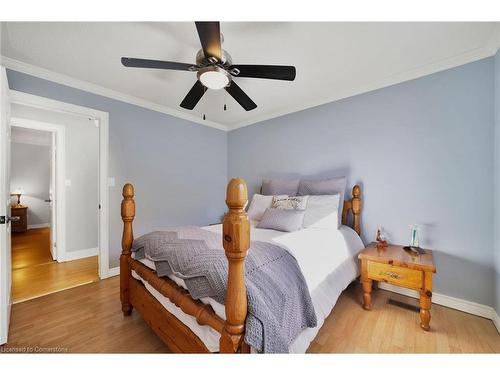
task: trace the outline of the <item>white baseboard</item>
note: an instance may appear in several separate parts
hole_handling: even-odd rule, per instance
[[[120,267],[118,266],[119,267],[109,268],[106,277],[107,278],[119,275],[120,273]]]
[[[64,259],[59,259],[59,261],[71,261],[75,260],[89,257],[93,256],[97,256],[99,253],[99,249],[97,248],[91,248],[89,249],[85,249],[74,251],[67,251],[66,250]]]
[[[500,334],[500,318],[497,313],[492,307],[461,299],[432,292],[432,303],[455,309],[461,311],[492,320]],[[410,297],[418,299],[420,294],[417,291],[391,285],[383,282],[378,283],[380,289],[389,291]]]
[[[44,223],[40,224],[29,224],[27,227],[28,230],[33,229],[45,228],[50,227],[50,223]]]
[[[494,316],[493,316],[492,320],[497,329],[497,330],[500,334],[500,317],[498,313],[494,310],[493,313]]]

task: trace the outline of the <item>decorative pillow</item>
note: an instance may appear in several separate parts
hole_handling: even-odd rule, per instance
[[[339,177],[335,178],[314,181],[310,180],[301,180],[299,186],[299,190],[298,195],[333,195],[338,193],[340,195],[338,215],[338,226],[340,229],[341,223],[341,218],[344,201],[345,192],[346,188],[346,177]]]
[[[296,210],[305,210],[307,206],[308,196],[300,196],[302,197],[296,196],[291,197],[285,196],[274,196],[272,202],[272,208],[284,209],[291,210],[289,209]]]
[[[309,228],[338,229],[338,224],[339,198],[339,193],[334,195],[319,195],[309,196],[303,222],[303,228]]]
[[[257,228],[267,229],[271,229],[279,231],[287,232],[291,232],[301,230],[305,212],[304,210],[289,210],[273,208],[267,208],[260,222],[258,223]]]
[[[248,211],[248,215],[250,220],[255,220],[260,221],[264,213],[267,208],[271,208],[273,201],[274,196],[269,196],[258,194],[254,194],[250,205]],[[279,195],[281,196],[276,196],[276,198],[286,198],[286,195]]]
[[[264,179],[262,184],[261,193],[264,195],[288,195],[293,196],[297,195],[299,188],[299,184],[300,180],[297,179],[293,180],[288,180],[276,179],[268,180]]]

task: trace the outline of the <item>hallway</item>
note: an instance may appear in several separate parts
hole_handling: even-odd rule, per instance
[[[59,263],[53,260],[50,251],[50,228],[45,228],[27,230],[25,233],[12,233],[12,289],[13,303],[17,303],[67,289],[93,282],[99,280],[98,271],[98,260],[97,256]]]

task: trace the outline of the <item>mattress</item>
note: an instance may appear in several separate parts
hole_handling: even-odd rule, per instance
[[[292,353],[304,353],[307,349],[333,308],[342,291],[359,275],[358,263],[356,256],[364,247],[359,235],[349,227],[343,226],[337,230],[310,228],[295,232],[287,233],[272,230],[256,228],[252,224],[251,233],[251,240],[265,241],[280,245],[291,253],[296,259],[304,276],[310,293],[317,317],[317,326],[313,328],[306,328],[295,340],[288,349]],[[195,318],[185,313],[162,295],[132,270],[133,277],[143,282],[146,288],[165,308],[193,331],[211,352],[219,352],[219,344],[220,334],[209,326],[202,326],[197,323]],[[225,320],[225,310],[223,305],[210,298],[201,298],[202,303],[211,305],[218,316]],[[215,225],[203,228],[221,234],[222,225]],[[186,288],[184,281],[173,274],[170,278],[180,286]],[[139,260],[150,268],[155,269],[154,263],[147,259]]]

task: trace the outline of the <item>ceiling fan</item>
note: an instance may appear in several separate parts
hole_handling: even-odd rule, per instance
[[[197,72],[197,80],[179,106],[191,110],[195,107],[207,89],[219,90],[224,88],[246,111],[254,110],[257,106],[234,81],[234,77],[260,78],[293,81],[295,79],[296,71],[294,66],[264,65],[233,65],[231,57],[226,51],[221,48],[222,37],[219,22],[195,22],[202,47],[196,55],[196,64],[122,57],[121,61],[124,66],[129,67],[175,70]]]

